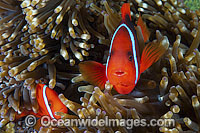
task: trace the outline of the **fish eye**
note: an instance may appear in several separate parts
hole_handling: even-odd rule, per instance
[[[133,56],[131,51],[129,51],[128,54],[128,60],[131,61],[133,60]]]
[[[132,61],[133,60],[133,56],[131,55],[129,55],[129,61]]]
[[[51,108],[52,103],[51,105],[51,102],[48,102],[48,104]]]

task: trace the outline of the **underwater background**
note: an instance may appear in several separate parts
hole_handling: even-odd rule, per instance
[[[183,1],[186,6],[192,10],[198,10],[200,7],[200,2],[197,0],[185,0]]]
[[[145,119],[148,121],[154,118],[175,119],[175,125],[168,127],[163,126],[151,127],[135,127],[128,129],[125,127],[71,126],[59,128],[53,127],[44,127],[38,122],[30,131],[49,132],[83,132],[87,133],[94,132],[114,132],[118,133],[131,132],[179,132],[183,131],[194,132],[200,132],[200,54],[199,50],[200,36],[200,2],[197,0],[142,0],[55,0],[0,0],[0,64],[1,68],[0,75],[0,132],[25,132],[29,131],[30,127],[25,126],[25,118],[16,119],[18,114],[26,110],[37,112],[39,110],[36,95],[36,84],[41,83],[45,84],[50,88],[54,90],[59,94],[59,98],[68,109],[68,114],[62,112],[58,113],[62,119],[93,118],[97,117],[102,119],[106,117],[118,119]],[[142,73],[138,82],[134,90],[130,93],[126,95],[118,94],[108,82],[104,90],[87,83],[80,74],[78,64],[83,61],[92,60],[105,64],[109,53],[109,48],[111,39],[114,32],[121,20],[120,8],[125,1],[131,4],[131,15],[133,23],[137,21],[140,13],[151,33],[150,40],[151,44],[169,47],[162,57],[146,71]],[[140,52],[145,46],[143,38],[137,37],[140,44]],[[141,35],[141,31],[137,34]]]

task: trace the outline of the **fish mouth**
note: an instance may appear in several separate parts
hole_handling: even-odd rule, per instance
[[[126,72],[119,70],[120,71],[116,71],[115,70],[114,75],[120,77],[128,74],[126,73],[128,72]]]
[[[128,87],[129,85],[122,83],[118,83],[118,85],[124,87]]]

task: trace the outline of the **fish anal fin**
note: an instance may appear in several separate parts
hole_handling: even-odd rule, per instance
[[[128,15],[131,21],[130,8],[130,4],[128,3],[124,3],[121,8],[122,20],[126,21],[124,20],[126,20],[126,15]]]
[[[139,18],[137,23],[137,27],[138,25],[141,29],[144,41],[145,42],[147,42],[149,40],[150,34],[150,33],[145,23],[142,19],[141,15],[140,13]]]
[[[102,89],[104,89],[106,81],[107,81],[106,74],[106,66],[105,66],[100,63],[93,61],[85,61],[80,63],[79,64],[79,70],[81,73],[84,79],[85,80],[91,84],[99,87]]]
[[[17,113],[16,111],[15,120],[17,120],[27,115],[29,115],[25,112],[20,113],[22,114],[17,114]]]
[[[147,68],[148,68],[155,62],[159,60],[161,56],[165,53],[169,46],[169,43],[166,37],[164,37],[160,43],[153,43],[153,41],[151,45],[150,43],[146,45],[142,53],[140,65],[140,73],[144,72]]]
[[[16,111],[15,118],[15,120],[17,120],[25,116],[30,115],[30,114],[35,116],[38,117],[38,115],[31,110],[25,110],[20,114],[19,115]]]

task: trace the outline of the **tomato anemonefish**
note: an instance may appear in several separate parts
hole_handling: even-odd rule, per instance
[[[55,116],[55,112],[60,112],[67,113],[68,111],[67,107],[62,103],[57,94],[54,90],[47,87],[46,85],[42,84],[37,84],[36,89],[36,97],[39,107],[39,109],[37,113],[35,113],[32,111],[28,111],[26,110],[20,114],[16,116],[16,119],[18,119],[27,115],[32,114],[39,118],[43,116],[49,116],[53,119],[58,119],[61,117],[56,115]]]
[[[106,66],[94,61],[87,61],[79,63],[79,69],[84,79],[90,83],[103,89],[107,80],[113,85],[115,90],[119,93],[123,94],[127,94],[131,92],[134,88],[138,81],[142,72],[143,72],[155,62],[162,56],[166,49],[162,47],[154,45],[147,44],[144,49],[142,53],[141,59],[140,60],[139,47],[135,28],[131,22],[130,9],[130,3],[123,3],[121,10],[122,16],[122,20],[120,24],[115,31],[112,37],[109,54]],[[149,38],[150,34],[140,15],[137,25],[141,28],[144,41],[146,42]]]

